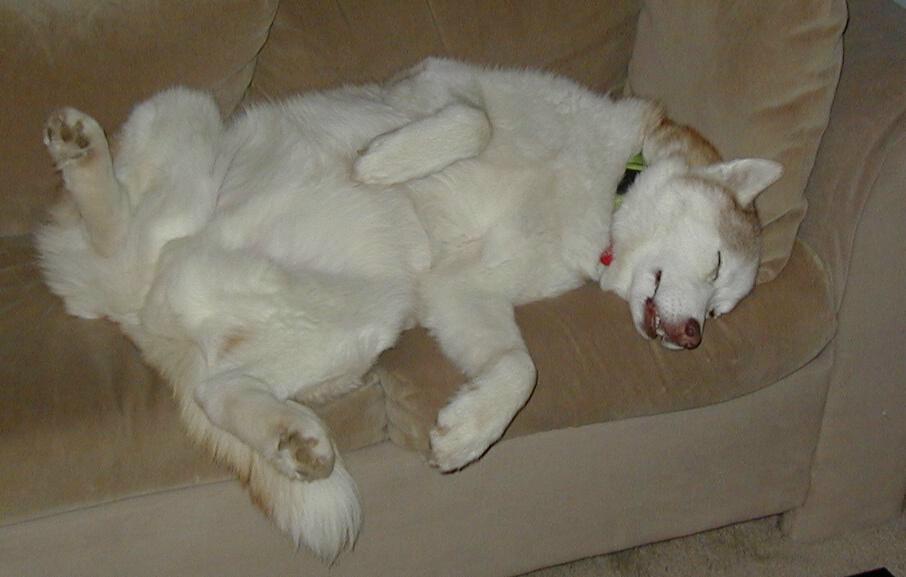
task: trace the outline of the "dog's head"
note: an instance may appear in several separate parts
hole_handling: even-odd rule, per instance
[[[672,156],[655,162],[639,175],[614,216],[612,227],[613,262],[602,279],[602,286],[615,291],[628,301],[636,328],[645,337],[660,340],[665,347],[691,349],[699,345],[706,317],[715,317],[729,312],[754,286],[760,255],[760,229],[753,203],[756,196],[781,176],[783,166],[770,160],[744,159],[692,167],[679,157]]]

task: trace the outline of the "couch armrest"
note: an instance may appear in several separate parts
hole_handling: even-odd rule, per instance
[[[858,234],[861,228],[876,226],[869,219],[870,204],[876,201],[875,183],[896,167],[898,141],[902,141],[906,119],[906,21],[906,11],[889,0],[862,0],[849,3],[850,21],[844,37],[844,62],[828,126],[822,139],[806,191],[809,209],[799,234],[818,254],[830,269],[832,289],[838,310],[842,303]]]
[[[800,233],[826,263],[838,312],[838,334],[831,346],[835,361],[812,472],[812,481],[804,505],[786,518],[786,528],[795,537],[807,539],[822,537],[847,528],[880,522],[900,513],[906,491],[906,356],[902,352],[902,331],[906,324],[906,308],[902,300],[906,290],[906,236],[902,233],[906,215],[906,42],[906,10],[887,0],[862,0],[850,3],[850,23],[844,40],[844,65],[828,128],[824,135],[807,193],[811,209]]]

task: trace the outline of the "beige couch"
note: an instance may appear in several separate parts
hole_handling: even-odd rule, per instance
[[[906,12],[888,0],[852,0],[848,15],[843,0],[741,3],[712,0],[581,1],[313,0],[130,1],[50,3],[22,0],[0,3],[0,127],[0,463],[0,575],[207,575],[500,576],[781,512],[791,538],[814,539],[891,518],[901,511],[906,490],[906,359],[902,345],[906,272]],[[636,336],[625,303],[590,286],[518,309],[517,316],[540,372],[536,392],[498,445],[478,462],[456,474],[441,475],[425,464],[426,435],[438,408],[462,379],[421,329],[410,331],[380,361],[381,382],[323,409],[362,491],[367,520],[356,548],[329,570],[291,544],[256,510],[236,480],[185,441],[169,391],[110,323],[72,319],[42,284],[28,235],[59,191],[39,136],[44,117],[55,107],[74,104],[115,129],[135,102],[174,82],[211,89],[227,114],[244,103],[350,81],[379,80],[429,54],[445,54],[480,62],[548,67],[601,90],[618,89],[661,98],[675,117],[698,126],[727,156],[760,155],[783,161],[787,175],[758,201],[766,234],[760,286],[732,315],[706,325],[704,344],[693,352],[671,353]]]

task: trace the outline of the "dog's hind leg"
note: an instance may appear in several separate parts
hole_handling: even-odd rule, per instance
[[[456,470],[475,460],[500,438],[513,418],[529,398],[534,387],[536,371],[514,318],[513,304],[503,295],[480,287],[482,282],[456,272],[432,271],[431,276],[422,283],[422,322],[436,337],[445,353],[470,378],[439,413],[436,425],[430,434],[434,465],[444,471]]]
[[[283,474],[292,479],[311,481],[328,477],[332,471],[335,459],[335,451],[325,426],[310,408],[290,400],[282,401],[273,396],[265,384],[240,370],[235,370],[209,378],[195,388],[195,399],[213,424],[233,435],[255,450]]]
[[[345,548],[352,545],[361,525],[361,508],[357,490],[325,425],[307,405],[287,399],[316,379],[305,359],[321,360],[336,349],[324,341],[321,331],[306,330],[307,308],[299,308],[310,294],[274,263],[251,252],[225,250],[211,245],[209,236],[170,242],[164,250],[155,284],[148,293],[140,319],[149,337],[142,346],[146,357],[167,372],[182,408],[182,418],[193,438],[236,472],[248,488],[254,503],[298,544],[305,544],[325,560],[332,560]]]
[[[108,256],[115,252],[126,235],[129,226],[130,210],[129,202],[114,174],[113,166],[107,139],[99,124],[90,116],[71,108],[64,108],[52,114],[46,124],[44,139],[48,150],[62,174],[64,183],[86,225],[92,248],[102,256]]]
[[[353,165],[353,177],[363,183],[389,185],[423,177],[439,171],[455,162],[476,156],[484,150],[491,136],[491,127],[485,112],[466,104],[450,104],[432,115],[410,123],[396,130],[376,137],[361,154]]]
[[[218,458],[231,466],[246,485],[254,503],[299,545],[306,545],[322,560],[332,562],[342,550],[353,545],[361,526],[361,504],[354,481],[346,469],[340,454],[336,453],[323,425],[308,407],[289,401],[279,401],[257,380],[237,372],[229,372],[209,379],[197,387],[195,398],[183,403],[183,417],[196,440],[210,448]]]

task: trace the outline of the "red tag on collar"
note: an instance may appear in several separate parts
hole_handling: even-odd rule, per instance
[[[612,264],[614,256],[613,254],[613,250],[612,246],[608,246],[601,254],[599,259],[601,263],[605,266],[609,266]]]

